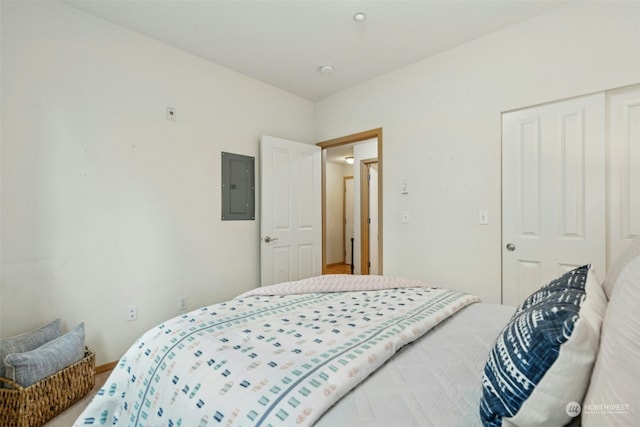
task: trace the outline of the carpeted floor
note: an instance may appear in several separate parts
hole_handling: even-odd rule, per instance
[[[57,416],[52,419],[43,425],[43,427],[71,427],[74,422],[90,402],[109,376],[111,371],[110,371],[96,375],[95,380],[95,385],[91,392],[87,394],[84,398],[80,400]]]

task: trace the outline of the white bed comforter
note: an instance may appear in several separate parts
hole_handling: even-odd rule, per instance
[[[217,425],[233,426],[311,425],[331,406],[389,358],[401,347],[419,337],[441,321],[468,304],[478,301],[477,297],[449,290],[434,288],[423,282],[377,276],[324,276],[257,289],[230,301],[205,307],[162,323],[141,336],[122,358],[103,387],[74,425],[159,426],[203,427]]]

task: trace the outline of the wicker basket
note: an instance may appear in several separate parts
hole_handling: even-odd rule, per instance
[[[4,383],[6,388],[0,388],[0,427],[30,427],[42,425],[83,397],[92,389],[95,383],[95,353],[86,346],[85,357],[81,360],[54,374],[28,387],[23,387],[8,379],[0,377],[0,381]]]

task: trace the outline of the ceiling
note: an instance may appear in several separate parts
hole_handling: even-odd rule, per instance
[[[326,162],[330,163],[343,164],[347,164],[345,157],[349,156],[353,157],[353,146],[355,144],[350,144],[337,146],[326,149]]]
[[[412,0],[357,1],[319,0],[258,1],[182,0],[65,0],[63,3],[140,33],[311,101],[317,101],[345,89],[482,36],[543,13],[562,5],[567,0],[511,0],[501,1],[479,0]],[[319,66],[330,63],[335,69],[329,74],[320,73]],[[352,18],[358,11],[366,14],[366,21],[357,22]]]

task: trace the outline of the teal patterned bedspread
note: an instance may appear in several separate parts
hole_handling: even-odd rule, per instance
[[[455,291],[432,287],[425,282],[377,276],[322,276],[315,278],[257,290],[229,301],[205,307],[167,321],[143,334],[125,354],[94,399],[76,421],[74,426],[95,425],[175,427],[311,425],[332,405],[393,355],[399,348],[418,338],[434,326],[466,305],[478,301],[477,297]]]

